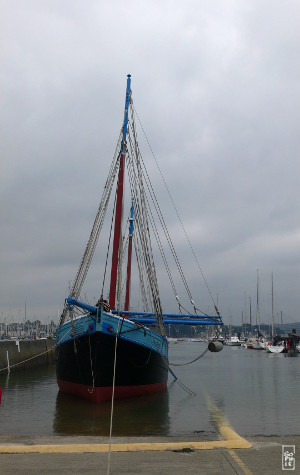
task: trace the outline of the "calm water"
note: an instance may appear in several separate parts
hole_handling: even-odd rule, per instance
[[[296,357],[267,354],[263,351],[249,350],[237,347],[225,347],[221,353],[208,353],[197,362],[187,366],[171,366],[183,384],[195,392],[197,396],[190,396],[169,376],[168,392],[150,397],[115,401],[113,428],[113,435],[160,435],[173,436],[202,434],[211,436],[215,431],[208,408],[208,401],[212,400],[224,413],[237,432],[244,436],[265,435],[298,435],[300,431],[300,354]],[[0,435],[109,435],[110,403],[97,405],[60,393],[57,386],[55,376],[55,365],[19,373],[12,373],[9,377],[0,372],[0,384],[3,394],[0,410]],[[181,342],[176,344],[170,344],[170,363],[183,363],[191,361],[201,353],[205,347],[203,343]]]

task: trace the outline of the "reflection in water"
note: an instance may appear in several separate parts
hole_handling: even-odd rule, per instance
[[[186,436],[193,434],[211,434],[214,429],[207,399],[214,401],[236,431],[243,436],[300,434],[300,354],[295,358],[290,358],[283,355],[274,355],[231,347],[225,347],[221,353],[210,353],[192,366],[176,366],[176,374],[183,383],[198,395],[189,397],[182,388],[170,378],[167,392],[146,397],[115,401],[112,435],[119,436],[141,436],[145,435]],[[0,410],[0,436],[39,435],[109,435],[110,409],[110,402],[97,404],[59,393],[56,381],[55,365],[22,371],[8,373],[0,372],[0,385],[3,394]],[[170,345],[170,363],[185,363],[197,357],[203,350],[204,344],[183,342],[175,345]]]
[[[141,397],[117,400],[115,400],[114,404],[113,427],[112,432],[113,436],[156,435],[167,435],[169,428],[169,406],[168,391],[145,397]],[[98,404],[91,404],[91,402],[63,393],[59,391],[56,400],[56,408],[54,416],[53,429],[54,433],[61,435],[94,435],[109,436],[111,402],[109,401]]]
[[[41,367],[12,372],[8,375],[6,374],[0,374],[0,384],[3,394],[0,412],[0,435],[39,435],[48,434],[52,432],[54,405],[57,392],[57,387],[55,377],[55,365]]]
[[[13,371],[9,373],[6,372],[0,373],[0,386],[8,391],[14,391],[18,390],[25,391],[29,388],[38,387],[42,384],[48,384],[53,377],[55,373],[55,365],[49,365],[17,371]]]

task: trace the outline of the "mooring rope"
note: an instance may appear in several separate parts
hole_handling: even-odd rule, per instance
[[[69,333],[73,330],[72,329],[71,327],[62,337],[59,341],[57,341],[53,347],[39,354],[32,357],[26,359],[20,362],[16,363],[15,363],[4,368],[0,369],[0,372],[2,372],[14,367],[25,363],[36,358],[52,351],[56,348],[67,335]]]
[[[95,381],[93,368],[92,355],[91,349],[90,332],[89,333],[89,353],[90,359],[91,373],[93,386],[92,384],[92,389],[91,391],[88,387],[88,392],[91,394],[93,394],[95,386]]]
[[[208,346],[200,355],[193,360],[186,363],[180,363],[182,364],[176,363],[168,363],[172,366],[185,366],[191,364],[195,362],[205,355],[206,353],[209,349]]]
[[[114,398],[115,386],[116,366],[117,345],[119,333],[120,318],[118,319],[118,323],[117,330],[115,340],[114,363],[113,374],[113,381],[112,392],[111,405],[110,426],[109,441],[108,456],[107,475],[109,475],[110,471],[111,448],[112,428],[113,417],[114,407]]]
[[[36,358],[45,354],[52,351],[55,347],[54,345],[52,348],[43,352],[39,354],[22,361],[17,363],[15,363],[4,368],[0,369],[0,372],[2,372],[10,369],[14,367],[25,363]]]
[[[171,373],[174,378],[175,382],[188,394],[192,396],[196,396],[196,393],[186,386],[178,377],[173,371],[170,367],[170,365],[169,361],[164,355],[161,350],[158,346],[153,335],[154,335],[154,332],[149,328],[152,338],[152,342],[161,356],[163,363],[168,371]]]

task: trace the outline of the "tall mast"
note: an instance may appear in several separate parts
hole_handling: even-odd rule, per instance
[[[272,299],[272,337],[274,334],[274,300],[273,283],[273,273],[272,271],[271,278],[271,283]]]
[[[116,209],[115,216],[114,237],[112,259],[110,290],[109,302],[111,310],[115,310],[116,288],[117,282],[118,268],[120,253],[120,249],[122,225],[123,203],[124,174],[126,147],[126,140],[128,121],[128,113],[130,98],[131,75],[127,75],[127,82],[124,117],[123,130],[123,135],[120,153],[120,162],[118,178]]]
[[[132,202],[131,211],[129,222],[129,236],[128,249],[127,270],[126,292],[125,305],[125,311],[129,310],[130,298],[130,291],[131,275],[131,271],[132,249],[132,242],[134,226],[133,221],[134,223],[133,214],[133,204]]]
[[[251,303],[251,297],[249,297],[250,309],[249,308],[250,316],[250,336],[252,336],[252,318]]]
[[[243,311],[242,312],[242,331],[241,332],[243,336],[244,334],[244,324]]]
[[[257,268],[257,314],[256,319],[257,317],[256,326],[258,322],[258,331],[260,334],[260,314],[259,297],[259,272]]]

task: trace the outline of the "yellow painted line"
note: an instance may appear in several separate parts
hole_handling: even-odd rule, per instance
[[[240,458],[234,451],[235,450],[229,449],[228,452],[235,461],[240,467],[243,471],[245,475],[253,475],[251,471]]]
[[[214,422],[221,436],[226,440],[236,443],[236,447],[227,447],[228,453],[235,461],[239,466],[245,475],[253,475],[251,471],[236,453],[233,449],[251,448],[253,446],[248,441],[235,432],[224,415],[217,406],[212,400],[208,399],[208,403],[211,413]]]
[[[96,444],[59,444],[37,445],[10,445],[0,444],[0,453],[12,454],[21,453],[39,453],[43,454],[66,453],[95,453],[120,452],[153,451],[182,450],[186,449],[197,450],[211,450],[217,448],[223,448],[228,449],[228,451],[233,458],[237,457],[240,461],[239,465],[242,466],[243,463],[232,449],[242,449],[253,447],[248,441],[237,434],[226,419],[223,414],[210,399],[208,402],[214,422],[223,440],[211,441],[163,442],[142,443],[128,443]],[[245,473],[250,475],[251,471]]]
[[[222,448],[231,449],[242,448],[238,442],[234,440],[221,440],[217,441],[187,442],[173,442],[137,443],[131,443],[125,444],[113,443],[110,448],[111,452],[125,452],[148,451],[156,451],[179,450],[187,449],[196,450],[210,450],[216,448]],[[109,451],[109,444],[68,444],[54,445],[48,444],[50,445],[0,445],[0,453],[12,454],[15,453],[41,453],[45,454],[56,453],[105,453]]]
[[[224,440],[234,442],[236,443],[236,446],[230,448],[251,448],[252,444],[238,434],[236,432],[231,426],[228,421],[220,410],[213,401],[209,399],[208,403],[213,420],[214,423],[219,433]]]

